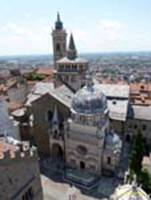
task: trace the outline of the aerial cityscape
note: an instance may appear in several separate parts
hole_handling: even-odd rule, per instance
[[[148,44],[149,39],[143,43],[143,35],[141,43],[136,40],[133,44],[127,30],[127,40],[120,39],[118,31],[122,29],[122,35],[126,27],[116,22],[112,23],[107,20],[100,21],[100,25],[105,28],[100,35],[104,41],[100,47],[96,31],[90,30],[87,37],[82,31],[77,32],[74,26],[80,20],[85,19],[80,8],[84,5],[78,1],[79,15],[70,11],[70,15],[75,15],[71,23],[67,20],[68,25],[66,27],[66,14],[67,4],[63,6],[65,0],[62,0],[59,7],[61,11],[56,11],[51,20],[50,28],[42,34],[39,29],[39,35],[42,35],[44,41],[49,36],[48,45],[52,51],[43,52],[42,41],[28,32],[28,36],[32,39],[27,46],[22,41],[12,37],[12,42],[8,45],[6,41],[14,28],[19,37],[24,36],[25,29],[16,30],[16,26],[12,25],[1,29],[0,38],[0,43],[4,52],[0,51],[0,200],[151,200],[151,194],[151,48]],[[88,3],[87,10],[92,9],[94,13],[94,19],[96,14],[93,9],[100,15],[97,5],[101,6],[100,2],[94,1],[94,4]],[[148,11],[146,4],[138,2],[138,9],[144,8],[143,14]],[[127,4],[118,4],[127,9],[131,13],[131,2]],[[110,4],[112,11],[119,8],[116,4]],[[44,4],[37,3],[36,9],[41,9]],[[17,49],[10,49],[15,40]],[[102,3],[103,9],[108,8],[108,4]],[[31,15],[26,15],[27,22],[31,20]],[[104,14],[110,16],[112,12],[104,11]],[[16,8],[22,9],[20,4],[15,4]],[[84,42],[89,39],[89,46]],[[23,11],[27,5],[23,3]],[[34,47],[35,41],[40,43]],[[29,51],[25,52],[29,44]],[[122,46],[125,40],[126,47]],[[12,11],[8,5],[7,10]],[[85,16],[90,12],[85,11]],[[92,42],[89,37],[91,32]],[[57,6],[53,2],[51,6]],[[138,27],[136,22],[136,32]],[[85,27],[88,21],[83,26]]]

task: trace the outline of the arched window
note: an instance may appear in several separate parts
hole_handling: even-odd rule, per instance
[[[107,157],[107,164],[110,165],[111,163],[111,157]]]
[[[85,164],[82,160],[80,163],[80,169],[85,169]]]
[[[136,123],[134,126],[134,129],[137,129],[138,127]]]
[[[60,44],[58,42],[56,45],[56,51],[60,52],[61,51]]]
[[[52,158],[56,158],[63,159],[63,155],[64,156],[62,147],[58,144],[56,143],[54,143],[52,147],[52,153],[51,151],[52,157]]]
[[[131,140],[131,138],[129,134],[127,134],[126,137],[126,142],[130,142]]]
[[[53,115],[52,111],[49,110],[47,114],[47,118],[49,122],[50,120],[51,122]]]

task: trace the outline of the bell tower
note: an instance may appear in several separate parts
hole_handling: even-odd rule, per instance
[[[57,19],[55,23],[55,27],[52,32],[52,36],[53,48],[54,64],[55,69],[56,67],[56,61],[66,56],[66,42],[67,34],[63,27],[63,24],[60,18],[60,16],[58,12],[57,15]]]

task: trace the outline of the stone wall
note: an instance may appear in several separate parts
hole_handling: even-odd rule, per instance
[[[138,133],[138,130],[140,130],[142,134],[146,139],[146,140],[150,145],[151,141],[151,121],[144,120],[132,119],[128,119],[126,123],[125,124],[125,138],[128,135],[130,135],[130,138],[132,138],[132,136]]]
[[[19,151],[16,152],[14,156],[10,155],[10,153],[8,152],[4,153],[4,157],[0,160],[0,176],[1,174],[0,183],[0,199],[4,200],[10,200],[8,199],[17,200],[22,200],[24,195],[29,189],[32,194],[34,200],[42,200],[43,198],[42,193],[42,189],[41,185],[39,168],[36,150],[33,151],[29,150],[23,153]]]
[[[125,130],[124,129],[124,124],[125,122],[114,120],[110,120],[110,128],[114,130],[115,132],[121,136],[123,135]]]

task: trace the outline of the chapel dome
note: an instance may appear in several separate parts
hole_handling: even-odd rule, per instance
[[[91,114],[91,115],[104,113],[107,108],[107,101],[106,97],[102,92],[100,89],[98,84],[94,84],[91,77],[89,76],[87,76],[87,84],[76,93],[72,101],[72,110],[77,113],[86,114]]]

